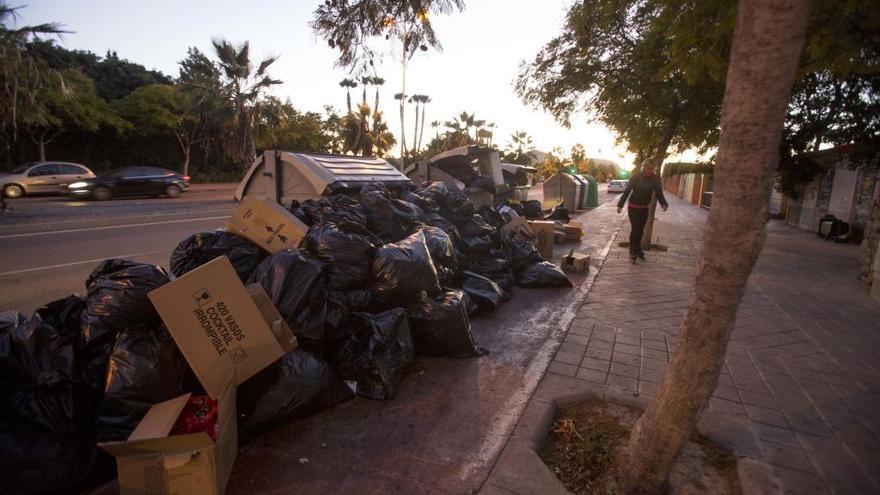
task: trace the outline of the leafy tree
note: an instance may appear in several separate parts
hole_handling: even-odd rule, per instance
[[[187,56],[179,62],[179,74],[177,82],[186,92],[198,115],[201,138],[199,142],[202,152],[203,161],[208,162],[217,143],[222,140],[229,115],[228,102],[225,95],[220,70],[214,62],[205,54],[195,47],[190,47],[187,51]]]
[[[31,138],[38,147],[38,159],[42,161],[46,160],[46,147],[63,133],[77,130],[95,132],[103,125],[111,129],[119,129],[127,127],[128,123],[121,119],[106,101],[97,96],[93,81],[76,69],[67,69],[55,77],[45,80],[39,89],[33,105],[28,106],[27,111],[22,118],[30,133]]]
[[[257,122],[256,144],[259,149],[276,149],[315,152],[330,152],[330,146],[331,136],[326,132],[324,119],[319,114],[312,112],[303,113],[295,109],[289,100],[282,101],[274,97],[267,97],[265,101],[261,104]]]
[[[336,0],[323,2],[316,10],[311,26],[315,32],[324,38],[330,47],[339,50],[338,66],[353,69],[365,70],[372,65],[376,54],[367,42],[370,38],[382,37],[399,41],[400,45],[402,75],[400,95],[406,95],[406,68],[408,60],[419,50],[426,51],[429,46],[438,50],[442,48],[430,22],[430,14],[445,14],[464,7],[464,0],[409,0],[405,2],[394,0]],[[401,131],[400,140],[401,166],[405,166],[406,145],[405,134],[405,98],[401,96],[399,106]]]
[[[202,131],[198,104],[193,93],[187,91],[181,86],[154,84],[139,87],[119,102],[118,107],[122,115],[134,125],[135,132],[145,135],[166,135],[173,136],[179,145],[183,159],[182,170],[184,175],[189,175],[189,170],[193,146],[202,142],[204,135]]]
[[[511,141],[506,145],[502,159],[506,162],[525,165],[531,164],[534,160],[532,153],[535,150],[532,138],[526,131],[516,131],[510,137]]]
[[[724,99],[719,147],[715,174],[717,187],[705,231],[694,287],[682,323],[676,352],[654,398],[635,425],[623,454],[619,475],[620,487],[625,493],[660,493],[681,447],[694,430],[700,413],[706,406],[717,385],[731,329],[751,271],[763,245],[767,215],[786,109],[804,41],[808,16],[808,2],[801,0],[781,0],[771,3],[758,0],[741,0],[731,52]]]

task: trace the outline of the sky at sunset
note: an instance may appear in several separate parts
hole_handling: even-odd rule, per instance
[[[179,63],[189,46],[195,46],[209,54],[211,38],[224,37],[235,43],[250,39],[252,55],[257,59],[269,55],[280,56],[269,72],[285,82],[271,91],[277,96],[290,99],[301,110],[322,111],[324,104],[333,104],[339,111],[345,107],[345,92],[338,84],[348,73],[334,66],[336,53],[307,26],[318,0],[274,1],[231,1],[159,0],[147,2],[128,0],[32,0],[19,11],[21,24],[60,22],[70,32],[58,42],[69,49],[85,49],[101,55],[114,49],[119,56],[176,77]],[[408,66],[406,92],[430,95],[424,143],[433,135],[428,124],[434,120],[445,121],[465,110],[496,124],[495,141],[503,146],[515,130],[524,130],[533,136],[536,148],[547,151],[558,146],[567,150],[576,143],[583,143],[589,156],[611,159],[628,168],[633,156],[615,144],[615,135],[600,124],[590,124],[586,115],[578,116],[569,130],[561,126],[547,113],[524,105],[515,94],[512,84],[522,60],[531,60],[540,48],[560,31],[569,0],[469,0],[463,12],[431,18],[444,50],[417,53]],[[373,46],[386,54],[376,72],[387,81],[380,94],[384,102],[380,104],[394,133],[399,132],[399,114],[392,96],[400,91],[400,57],[391,52],[398,45],[378,39]],[[405,132],[413,134],[411,116]]]

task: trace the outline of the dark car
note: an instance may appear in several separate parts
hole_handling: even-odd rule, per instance
[[[68,184],[80,180],[94,178],[95,174],[85,166],[80,164],[64,162],[35,162],[21,166],[9,172],[0,172],[0,193],[7,198],[18,198],[26,195],[43,194],[65,194],[68,190]]]
[[[156,167],[134,166],[116,169],[105,174],[92,179],[86,179],[69,184],[68,191],[72,196],[85,198],[90,197],[97,200],[106,200],[112,197],[137,196],[159,196],[164,195],[174,198],[178,196],[187,189],[190,177],[173,171]]]

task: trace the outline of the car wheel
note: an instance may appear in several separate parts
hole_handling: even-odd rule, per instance
[[[6,198],[18,198],[24,196],[24,191],[22,187],[15,184],[11,184],[4,187],[3,193]]]
[[[166,195],[171,198],[175,198],[179,197],[181,193],[181,189],[177,186],[175,185],[171,185],[167,187],[166,191]]]
[[[112,195],[111,191],[107,188],[103,187],[97,187],[93,192],[93,196],[95,200],[104,201],[110,199]]]

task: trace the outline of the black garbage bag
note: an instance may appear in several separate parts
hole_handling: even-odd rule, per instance
[[[455,248],[452,239],[445,231],[438,227],[430,226],[425,226],[420,229],[424,236],[432,260],[436,266],[440,265],[454,270],[456,263],[456,257]]]
[[[491,177],[481,176],[476,176],[467,183],[468,188],[482,189],[490,193],[494,193],[496,188],[494,181]]]
[[[347,335],[348,326],[347,323],[353,317],[354,313],[366,311],[369,309],[372,298],[372,292],[369,288],[351,291],[328,291],[327,302],[327,312],[325,332],[327,334],[325,338],[326,342],[331,346],[341,338]]]
[[[463,275],[462,289],[477,306],[480,309],[490,311],[497,309],[505,299],[505,291],[496,283],[488,278],[473,272],[465,271]]]
[[[9,495],[20,495],[78,493],[83,489],[111,479],[115,472],[115,460],[107,453],[97,447],[94,433],[90,431],[82,431],[66,434],[28,430],[14,430],[4,429],[0,437],[0,475],[3,483],[2,493]]]
[[[495,233],[496,229],[486,221],[483,217],[478,214],[474,214],[464,221],[457,223],[459,233],[464,237],[474,237],[478,236],[491,235]]]
[[[266,291],[273,303],[290,326],[296,336],[300,346],[319,353],[323,352],[325,340],[325,326],[327,307],[327,281],[324,264],[298,249],[289,249],[272,254],[259,265],[250,279],[250,283],[259,283]]]
[[[475,210],[474,205],[463,191],[454,187],[448,187],[440,205],[440,214],[454,222],[462,222],[473,216]]]
[[[378,314],[358,313],[350,320],[350,332],[339,344],[333,354],[332,363],[339,374],[346,380],[356,382],[356,391],[359,396],[381,400],[392,399],[408,363],[413,359],[414,350],[406,311],[402,308],[395,308]]]
[[[563,272],[555,265],[546,261],[542,261],[524,267],[517,275],[517,283],[522,287],[531,288],[554,287],[572,287],[572,284]]]
[[[241,436],[248,437],[292,419],[308,416],[346,401],[354,397],[354,393],[328,363],[316,355],[305,350],[295,349],[239,386],[237,392],[238,428]]]
[[[484,205],[476,212],[486,223],[499,230],[507,221],[503,215],[488,205]]]
[[[560,220],[566,222],[570,221],[569,211],[564,204],[559,204],[552,209],[551,213],[547,219],[550,220]]]
[[[428,356],[469,357],[480,355],[484,353],[475,343],[472,334],[463,292],[455,290],[443,293],[433,299],[423,292],[418,303],[411,305],[408,309],[411,333],[416,353]]]
[[[455,224],[451,221],[438,214],[431,213],[427,213],[424,223],[427,225],[439,228],[445,232],[453,242],[454,247],[460,249],[464,246],[459,232]]]
[[[377,250],[373,262],[373,291],[377,306],[383,309],[417,302],[421,290],[432,296],[441,292],[436,269],[430,256],[423,231],[419,231],[397,243],[384,245]]]
[[[540,201],[536,200],[527,200],[521,202],[522,207],[523,211],[522,212],[525,217],[530,220],[539,220],[543,219],[543,214],[542,205]]]
[[[492,249],[494,244],[491,236],[487,235],[481,236],[462,236],[462,244],[463,248],[462,251],[468,255],[475,256],[487,255]]]
[[[290,210],[292,214],[310,226],[323,222],[339,223],[346,222],[351,222],[363,225],[366,223],[366,217],[357,201],[341,194],[328,195],[315,199],[308,199],[300,203],[293,200]]]
[[[318,259],[326,263],[328,278],[328,287],[332,290],[349,290],[363,288],[370,284],[373,257],[377,246],[381,241],[360,224],[345,222],[340,224],[320,223],[313,225],[302,240],[300,246]]]
[[[431,197],[419,195],[416,191],[407,191],[400,195],[400,199],[407,201],[419,207],[426,215],[433,214],[439,214],[440,210],[440,205],[433,199]]]
[[[0,385],[3,392],[0,396],[0,424],[3,428],[36,429],[61,433],[70,433],[78,428],[76,384],[78,380],[72,336],[63,334],[46,322],[37,312],[29,319],[21,319],[18,325],[5,331],[0,337]]]
[[[538,262],[544,261],[539,252],[530,241],[516,236],[510,236],[502,240],[502,249],[510,260],[510,267],[517,273],[525,267]]]
[[[171,399],[195,388],[197,383],[173,339],[163,325],[152,331],[138,329],[133,331],[125,330],[119,333],[111,354],[105,384],[105,393],[96,425],[98,441],[112,441],[125,440],[131,433],[153,404]]]
[[[395,242],[405,237],[413,228],[419,222],[425,218],[424,212],[416,205],[407,201],[392,198],[388,192],[380,189],[371,188],[361,192],[361,207],[366,215],[368,229],[381,238],[383,242]]]
[[[253,271],[265,256],[265,252],[257,245],[238,235],[222,230],[216,230],[194,234],[180,243],[172,253],[169,264],[171,273],[178,277],[220,256],[226,256],[238,274],[242,281],[248,280]]]
[[[108,340],[112,341],[118,331],[135,326],[154,326],[160,323],[159,316],[147,296],[149,292],[167,283],[169,279],[165,271],[159,266],[120,259],[108,259],[98,265],[86,280],[87,295],[86,300],[86,307],[81,316],[82,339],[86,347],[103,344]]]
[[[473,298],[471,298],[467,292],[463,292],[463,302],[466,308],[469,317],[476,315],[480,310],[480,306],[475,302]]]
[[[511,291],[515,283],[515,279],[510,267],[510,260],[502,257],[491,257],[489,258],[471,258],[468,262],[467,269],[472,272],[479,274],[490,279],[500,286],[505,291]],[[509,299],[509,294],[505,294],[505,300]],[[498,255],[503,255],[503,253],[493,252],[492,253]]]

